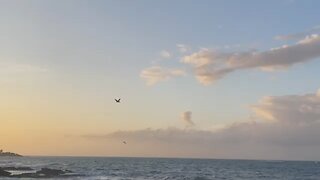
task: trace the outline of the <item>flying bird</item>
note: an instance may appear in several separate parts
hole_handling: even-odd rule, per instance
[[[119,99],[115,99],[116,103],[120,103],[120,99],[121,101],[120,97]]]
[[[123,141],[123,144],[127,144],[126,141]]]

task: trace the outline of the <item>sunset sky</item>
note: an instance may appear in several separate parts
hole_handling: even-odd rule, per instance
[[[276,0],[264,1],[202,0],[198,1],[184,0],[163,0],[159,1],[139,0],[71,0],[67,1],[35,0],[22,1],[14,0],[0,0],[0,149],[27,155],[109,156],[188,157],[215,158],[283,159],[320,160],[320,48],[320,1],[310,0]],[[121,103],[115,103],[114,98],[121,98]]]

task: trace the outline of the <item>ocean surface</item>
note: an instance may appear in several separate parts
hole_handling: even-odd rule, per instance
[[[213,179],[220,180],[226,179],[241,180],[264,180],[268,179],[295,180],[320,180],[320,162],[302,161],[269,161],[247,160],[233,160],[189,159],[152,158],[124,158],[90,157],[17,157],[0,157],[0,167],[7,166],[26,166],[38,169],[45,167],[49,168],[66,169],[74,171],[85,176],[79,177],[73,177],[67,179],[90,179],[94,180],[98,179],[123,180],[205,180]]]

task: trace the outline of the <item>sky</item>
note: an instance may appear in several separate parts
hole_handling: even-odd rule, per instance
[[[71,0],[67,1],[37,0],[20,1],[16,0],[0,0],[0,148],[27,155],[170,157],[210,158],[320,160],[320,144],[319,138],[320,118],[320,43],[319,0],[287,0],[253,1],[209,0],[193,1],[189,0],[161,1],[136,0],[132,1],[119,0]],[[121,103],[115,103],[114,98],[121,98]]]

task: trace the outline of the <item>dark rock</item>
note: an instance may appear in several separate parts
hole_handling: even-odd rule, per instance
[[[73,171],[69,170],[64,170],[65,173],[73,173]]]
[[[60,175],[65,174],[65,171],[56,169],[42,168],[42,169],[36,172],[36,174],[42,174],[50,176],[56,176]]]
[[[10,177],[11,173],[4,170],[0,168],[0,177]]]
[[[34,173],[24,173],[16,175],[7,176],[7,177],[22,178],[54,178],[61,177],[63,178],[68,177],[72,177],[81,176],[81,175],[73,173],[72,171],[68,170],[51,169],[49,168],[42,168],[41,170],[37,171]]]
[[[20,177],[57,177],[62,175],[66,173],[66,172],[62,170],[46,168],[42,168],[41,170],[37,171],[35,172],[37,173],[26,173],[20,174]]]
[[[38,178],[42,177],[35,173],[21,173],[23,174],[13,175],[9,177],[22,178]]]
[[[8,166],[10,167],[1,167],[1,169],[9,171],[32,171],[33,169],[29,167],[14,167]]]

